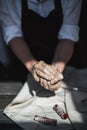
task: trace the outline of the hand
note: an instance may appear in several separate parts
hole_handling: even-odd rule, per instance
[[[38,63],[34,65],[32,70],[33,72],[34,77],[42,78],[48,80],[50,80],[54,78],[52,74],[53,72],[54,74],[54,71],[52,67],[44,62],[45,61],[39,61]],[[50,75],[51,75],[51,76],[50,77]]]
[[[53,84],[57,82],[62,79],[63,79],[63,76],[62,75],[54,66],[46,64],[44,61],[40,61],[38,62],[34,65],[32,70],[32,74],[37,82],[38,80],[39,82],[39,78],[46,79],[47,81],[51,81],[51,84]]]
[[[42,61],[41,61],[37,63],[33,66],[32,74],[36,81],[38,81],[41,85],[42,86],[46,89],[51,90],[49,91],[53,91],[59,88],[60,86],[61,80],[63,79],[63,75],[53,66],[49,65]]]
[[[39,80],[41,86],[48,90],[53,91],[57,90],[60,86],[61,85],[61,81],[58,82],[52,85],[51,85],[50,81],[48,81],[44,79],[40,78],[40,82]]]

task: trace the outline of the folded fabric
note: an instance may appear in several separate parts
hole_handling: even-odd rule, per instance
[[[39,83],[34,80],[31,74],[29,74],[27,80],[20,91],[12,102],[4,109],[4,113],[12,120],[21,127],[25,130],[69,130],[86,130],[87,128],[86,124],[87,120],[87,90],[87,83],[86,79],[87,73],[87,69],[77,70],[79,69],[73,68],[68,66],[64,72],[64,78],[65,76],[63,83],[62,83],[60,88],[54,92],[54,93],[44,89],[44,88],[39,85]],[[48,118],[57,120],[57,125],[54,126],[45,124],[34,120],[35,115],[41,116],[42,117],[46,117]],[[67,114],[68,112],[68,118],[64,120],[53,110],[53,106],[56,104],[58,104]],[[72,88],[79,88],[79,90],[84,90],[84,92],[76,90]]]

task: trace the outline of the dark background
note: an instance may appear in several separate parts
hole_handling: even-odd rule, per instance
[[[86,68],[87,66],[87,0],[83,0],[81,13],[79,23],[80,28],[80,32],[79,36],[80,38],[78,42],[75,46],[74,53],[71,59],[68,64],[68,65],[72,65],[71,66],[81,69],[79,68]],[[16,80],[24,82],[26,79],[27,70],[25,68],[16,58],[13,54],[12,56],[11,50],[10,52],[9,48],[5,47],[7,48],[10,59],[10,60],[9,64],[5,66],[2,64],[0,64],[0,81],[18,81]]]

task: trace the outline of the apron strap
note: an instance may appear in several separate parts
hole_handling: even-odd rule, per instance
[[[58,10],[62,13],[61,2],[61,0],[54,0],[55,5],[55,9]]]
[[[27,0],[22,0],[22,12],[25,11],[27,11],[28,7],[28,3]]]

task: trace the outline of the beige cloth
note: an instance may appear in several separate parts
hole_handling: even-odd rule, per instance
[[[64,74],[65,79],[63,83],[62,84],[60,89],[54,92],[54,93],[44,89],[39,84],[35,82],[31,75],[28,75],[28,79],[27,80],[18,94],[12,102],[4,109],[4,113],[11,119],[21,127],[25,130],[75,130],[73,129],[80,130],[86,130],[87,128],[86,121],[87,123],[87,100],[86,102],[87,96],[87,78],[86,80],[87,74],[87,69],[78,70],[78,69],[67,66],[65,71]],[[33,120],[33,119],[35,115],[46,116],[49,118],[56,119],[57,119],[57,126],[44,125],[44,124],[38,122]],[[65,120],[62,120],[56,113],[53,109],[53,107],[55,104],[59,104],[64,110],[64,111],[68,112],[69,118]],[[83,88],[85,92],[75,91],[71,89],[75,88],[77,87],[82,90]],[[67,88],[69,89],[64,89]]]

